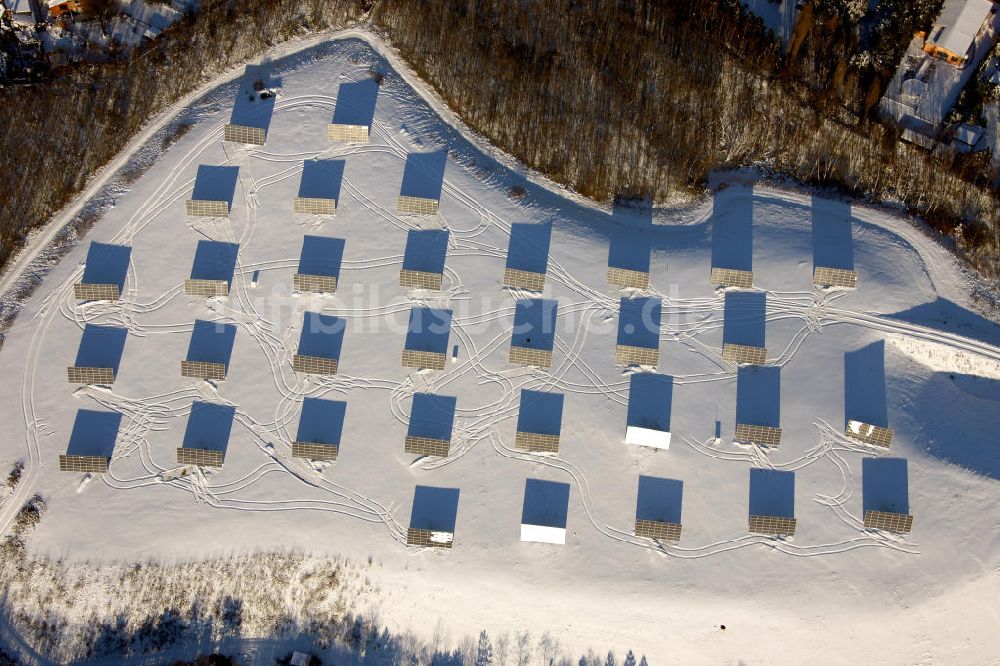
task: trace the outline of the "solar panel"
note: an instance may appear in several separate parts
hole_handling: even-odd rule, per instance
[[[399,195],[397,198],[397,212],[407,214],[415,214],[432,215],[437,214],[439,205],[439,200],[422,197]]]
[[[454,532],[435,531],[427,529],[409,527],[407,531],[407,545],[427,547],[452,548],[454,537]]]
[[[202,466],[219,467],[223,466],[223,451],[217,450],[183,447],[176,448],[177,463],[181,465],[195,465]]]
[[[518,364],[526,366],[534,366],[546,368],[551,367],[553,352],[550,350],[537,349],[512,345],[509,352],[509,362],[513,364]]]
[[[888,448],[890,447],[894,437],[894,430],[887,428],[850,420],[845,429],[845,434],[849,437],[867,444]]]
[[[780,443],[782,430],[775,427],[737,423],[735,430],[735,440],[744,443],[753,443],[761,445],[772,446],[777,447]]]
[[[110,458],[103,456],[90,456],[61,454],[59,457],[59,471],[76,472],[104,473],[108,472]]]
[[[112,384],[115,380],[115,373],[113,368],[107,367],[82,367],[75,366],[67,368],[67,375],[68,383],[79,384]]]
[[[545,273],[540,273],[510,268],[505,268],[503,281],[503,285],[507,287],[518,288],[539,292],[543,291],[545,279]]]
[[[634,532],[636,536],[660,540],[678,541],[681,537],[682,525],[680,524],[660,521],[641,519],[636,519]]]
[[[749,532],[785,536],[790,536],[794,535],[796,527],[796,519],[787,517],[776,516],[749,515]]]
[[[369,126],[361,125],[339,124],[332,123],[328,125],[327,137],[330,142],[345,142],[368,143],[370,132]]]
[[[450,448],[450,441],[445,439],[439,439],[407,435],[405,439],[404,451],[409,454],[444,457],[448,455]]]
[[[293,200],[293,210],[297,213],[334,215],[336,212],[337,200],[332,198],[323,198],[295,197]]]
[[[120,294],[118,284],[108,284],[86,283],[74,283],[74,297],[79,300],[103,300],[116,301],[120,299]]]
[[[226,124],[224,128],[224,141],[254,145],[263,146],[265,142],[265,133],[263,128],[240,125],[230,124]]]
[[[186,214],[190,216],[199,217],[229,217],[229,205],[227,201],[205,200],[193,200],[186,200]]]
[[[618,344],[620,345],[616,345],[615,358],[617,364],[622,365],[632,365],[655,366],[659,364],[659,349]]]
[[[420,351],[404,349],[402,353],[402,366],[409,368],[425,369],[444,370],[446,361],[446,355],[442,353],[426,351]]]
[[[193,279],[189,278],[185,280],[184,286],[185,294],[191,296],[195,296],[208,298],[228,295],[230,286],[228,281],[221,280]]]
[[[742,270],[712,267],[710,274],[710,284],[728,287],[748,288],[753,288],[753,272]]]
[[[295,354],[293,358],[293,371],[301,373],[319,375],[336,375],[338,366],[338,359],[324,357]]]
[[[442,286],[443,274],[416,270],[402,269],[400,272],[399,284],[403,287],[440,291]]]
[[[766,364],[766,359],[767,349],[763,347],[758,347],[739,344],[726,343],[723,347],[722,355],[724,360],[739,364],[762,365]]]
[[[645,289],[649,287],[650,281],[650,273],[614,267],[609,267],[607,273],[607,280],[609,284],[624,288]]]
[[[909,533],[912,529],[913,515],[873,510],[869,510],[864,512],[864,527],[870,529],[877,529],[900,533]]]
[[[339,452],[339,444],[307,442],[292,442],[292,453],[293,457],[313,460],[326,461],[336,460]]]
[[[293,277],[293,286],[295,290],[320,293],[335,293],[337,286],[337,278],[333,276],[314,275],[295,273]]]
[[[535,452],[558,453],[559,449],[559,435],[555,435],[517,431],[515,435],[515,449],[530,452]]]
[[[226,377],[226,366],[222,363],[185,360],[181,360],[181,376],[208,380],[223,381]]]
[[[814,267],[813,284],[817,286],[824,286],[839,287],[853,289],[857,286],[858,273],[854,270],[850,270],[825,267]]]

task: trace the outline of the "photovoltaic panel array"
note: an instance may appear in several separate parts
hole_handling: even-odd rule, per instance
[[[206,449],[182,447],[176,448],[177,463],[181,465],[191,465],[215,467],[223,467],[223,451]]]
[[[782,516],[771,516],[749,515],[749,532],[785,536],[790,536],[794,535],[796,527],[796,519]]]
[[[766,363],[767,348],[745,345],[728,343],[723,345],[723,351],[722,355],[724,360],[738,364],[763,365]]]
[[[641,519],[636,519],[634,532],[636,536],[660,540],[678,541],[681,537],[682,525],[677,523],[672,523],[660,521]]]
[[[515,435],[515,449],[524,451],[533,452],[558,453],[559,449],[559,436],[555,435],[517,431]]]
[[[753,287],[753,272],[742,270],[712,267],[710,274],[710,284],[726,287],[733,287],[749,289]]]
[[[403,287],[440,291],[442,286],[443,274],[430,272],[402,269],[400,272],[399,284]]]
[[[229,206],[227,201],[215,200],[201,200],[193,199],[186,201],[186,215],[196,217],[229,217]]]
[[[410,527],[407,531],[407,545],[427,547],[451,548],[453,544],[454,534],[450,532],[444,532]]]
[[[420,351],[404,349],[402,352],[402,366],[408,368],[425,369],[444,370],[446,361],[446,354],[427,351]]]
[[[623,288],[644,289],[648,288],[650,284],[650,273],[615,267],[609,267],[607,273],[607,281],[609,284]]]
[[[405,439],[404,448],[405,453],[419,455],[444,457],[448,455],[450,448],[450,441],[445,439],[438,439],[407,435]]]
[[[782,431],[780,428],[749,424],[737,423],[735,430],[735,440],[742,443],[752,443],[760,445],[772,446],[777,447],[780,443]]]
[[[507,287],[523,289],[539,292],[543,291],[545,280],[545,273],[540,273],[510,268],[505,268],[503,281],[503,285]]]
[[[515,364],[548,368],[552,366],[552,351],[511,345],[509,353],[509,362]]]
[[[295,273],[293,277],[293,286],[295,290],[300,291],[322,293],[335,293],[337,286],[337,278],[333,276],[313,275]]]
[[[322,461],[329,461],[336,460],[339,452],[339,444],[332,444],[309,442],[299,442],[297,441],[292,443],[292,453],[293,457]]]
[[[67,373],[68,383],[79,384],[112,384],[115,380],[115,376],[114,369],[109,367],[82,367],[75,366],[67,368]]]
[[[857,271],[853,270],[840,269],[827,267],[814,267],[813,284],[817,286],[826,286],[847,288],[852,289],[856,288],[858,276]]]
[[[218,381],[223,381],[226,377],[226,366],[222,363],[199,361],[181,360],[181,376],[186,377]]]
[[[399,195],[397,198],[397,212],[407,214],[411,214],[434,215],[438,213],[439,204],[438,200],[422,197]]]
[[[338,359],[297,354],[293,358],[293,371],[301,373],[319,375],[336,375],[338,366]]]
[[[844,433],[849,437],[867,444],[886,448],[890,448],[894,437],[894,430],[888,428],[876,426],[856,421],[849,421]]]
[[[293,198],[293,209],[295,213],[313,214],[334,215],[336,212],[337,203],[336,199],[330,198],[300,197]]]
[[[59,459],[59,471],[91,473],[104,473],[108,472],[110,458],[103,456],[89,456],[60,454]]]
[[[265,133],[263,128],[232,124],[226,124],[224,128],[224,140],[226,141],[251,145],[263,146],[265,142]]]
[[[616,345],[615,358],[617,364],[622,365],[632,365],[655,366],[659,364],[659,349],[618,344],[620,345]]]
[[[229,282],[225,280],[193,279],[186,278],[184,284],[185,295],[208,298],[215,297],[223,297],[229,294]]]
[[[370,132],[369,126],[362,125],[342,124],[336,124],[332,123],[328,125],[327,134],[328,140],[332,142],[343,142],[368,143]]]
[[[876,529],[900,533],[909,533],[912,529],[913,516],[907,514],[869,510],[864,512],[864,527],[870,529]]]
[[[103,300],[116,301],[120,299],[120,294],[118,284],[100,284],[82,283],[74,283],[74,297],[79,300]]]

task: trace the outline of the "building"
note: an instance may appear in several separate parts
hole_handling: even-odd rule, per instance
[[[957,67],[965,67],[974,54],[976,38],[986,26],[989,18],[995,11],[995,6],[992,0],[948,0],[943,8],[942,12],[926,37],[923,50],[931,56],[947,62]]]
[[[82,3],[78,0],[48,0],[48,7],[49,15],[54,18],[60,17],[66,14],[79,13],[83,11]]]

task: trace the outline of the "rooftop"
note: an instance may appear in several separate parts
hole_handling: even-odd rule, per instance
[[[961,56],[965,56],[972,46],[976,36],[979,32],[994,6],[992,0],[949,0],[945,5],[942,12],[927,38],[927,42]]]

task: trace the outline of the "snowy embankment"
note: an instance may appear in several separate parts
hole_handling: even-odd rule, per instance
[[[393,630],[433,637],[547,631],[576,654],[592,646],[647,654],[652,664],[673,660],[800,662],[819,652],[834,662],[873,661],[871,645],[886,646],[883,662],[983,662],[1000,649],[988,615],[959,612],[992,600],[1000,557],[990,500],[997,492],[996,326],[971,313],[961,274],[949,254],[893,214],[771,188],[732,184],[695,209],[601,209],[530,173],[470,133],[388,48],[361,32],[284,46],[265,65],[277,95],[263,148],[222,141],[240,81],[233,71],[176,107],[193,127],[125,192],[86,238],[131,248],[122,301],[81,304],[73,296],[90,243],[74,246],[27,301],[1,352],[0,417],[9,425],[0,460],[26,459],[26,474],[0,516],[5,527],[25,498],[40,491],[49,508],[28,544],[33,556],[63,558],[84,580],[89,560],[106,572],[135,561],[194,561],[230,554],[288,549],[375,563],[365,571],[364,603]],[[632,371],[615,364],[620,299],[633,295],[661,301],[658,374],[673,378],[669,451],[624,444]],[[521,368],[508,362],[515,311],[532,294],[500,286],[514,223],[552,224],[544,298],[558,302],[550,368]],[[733,293],[707,284],[712,262],[751,258],[760,316],[748,325],[766,339],[767,374],[781,380],[756,394],[739,389],[741,371],[721,358],[731,333]],[[864,529],[864,459],[907,458],[911,534]],[[89,478],[57,470],[80,410],[121,414],[109,472]],[[747,533],[751,469],[794,473],[794,538]],[[667,478],[683,487],[683,537],[674,543],[634,535],[639,476]],[[221,404],[232,417],[223,467],[180,469],[176,458],[197,401]],[[317,465],[291,455],[305,401],[312,397],[346,402],[337,462]],[[452,310],[444,370],[416,372],[399,366],[410,310],[416,305]],[[458,490],[453,548],[416,548],[405,544],[417,485]],[[564,546],[519,541],[527,480],[569,484]],[[517,451],[514,434],[524,389],[563,395],[559,454]],[[119,371],[111,387],[66,384],[88,325],[127,330]],[[451,447],[445,458],[410,456],[403,449],[420,393],[456,397]],[[325,131],[346,91],[375,70],[383,74],[368,144],[330,144]],[[346,321],[336,376],[306,376],[291,370],[308,312]],[[344,239],[336,297],[294,292],[292,286],[306,234]],[[447,253],[440,292],[400,287],[411,231],[448,231]],[[238,244],[229,295],[205,300],[184,295],[200,241]],[[181,378],[179,366],[195,346],[198,319],[232,332],[225,382]],[[334,161],[341,176],[336,216],[309,216],[292,210],[307,161]],[[203,164],[236,174],[229,218],[195,218],[184,215]],[[851,263],[860,276],[856,292],[813,288],[813,264],[827,249],[815,231],[828,223],[847,231],[835,260]],[[859,394],[896,432],[890,452],[845,437],[845,410]],[[607,284],[609,252],[648,245],[651,285],[639,295]],[[44,248],[114,173],[111,167],[24,252],[0,284],[5,290],[37,267]],[[416,176],[440,191],[440,213],[425,218],[396,212],[413,155],[428,156]],[[735,421],[748,412],[781,423],[780,448],[734,444]],[[883,388],[846,372],[858,352],[882,358]],[[968,433],[957,451],[949,403],[959,389]],[[68,604],[52,611],[74,628],[94,620]],[[913,364],[894,351],[933,348],[935,363]],[[942,381],[943,371],[980,375],[971,390]],[[164,113],[133,146],[134,153],[173,117]],[[113,584],[104,573],[87,596],[98,598]],[[247,628],[247,638],[267,638],[263,624]]]

